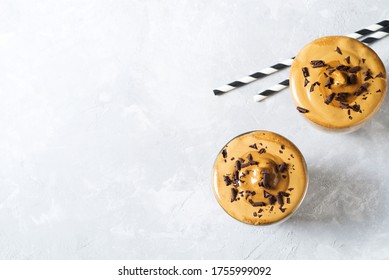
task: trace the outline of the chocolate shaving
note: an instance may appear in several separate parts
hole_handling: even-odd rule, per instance
[[[381,72],[374,77],[376,78],[384,78],[384,74]]]
[[[366,81],[373,78],[372,74],[370,69],[369,69],[366,71],[362,73],[366,76],[365,77],[364,81]]]
[[[347,79],[348,84],[356,84],[357,82],[357,76],[355,74],[351,74],[353,75],[350,75]]]
[[[256,143],[253,144],[248,147],[255,149],[257,149],[257,147]]]
[[[349,73],[356,73],[361,70],[361,67],[359,66],[354,66],[356,67],[352,67],[349,69],[348,70]]]
[[[335,51],[341,55],[342,55],[342,52],[338,46],[337,46]]]
[[[266,152],[265,148],[261,148],[259,151],[259,155],[260,154],[266,153]]]
[[[310,90],[310,92],[313,92],[314,91],[314,87],[317,85],[321,85],[320,84],[319,82],[315,82],[311,85]]]
[[[253,161],[253,156],[250,154],[248,154],[247,158],[249,162]]]
[[[223,158],[227,158],[227,151],[228,150],[224,149],[223,148],[222,153]]]
[[[269,194],[265,189],[264,192],[264,198],[267,198],[271,196],[270,192]]]
[[[347,71],[351,68],[348,66],[344,65],[340,65],[336,67],[337,70],[342,71]]]
[[[323,73],[326,78],[328,78],[327,72],[326,74],[325,72]]]
[[[234,171],[233,176],[233,181],[238,181],[239,179],[239,171]]]
[[[223,177],[224,183],[225,181],[226,186],[229,186],[232,182],[231,178],[228,176],[224,175]]]
[[[242,166],[241,161],[237,160],[235,163],[235,166],[236,170],[241,170],[241,164]]]
[[[282,162],[278,167],[279,172],[283,173],[284,172],[287,170],[287,164],[284,162]]]
[[[234,188],[231,188],[231,203],[235,201],[236,199],[237,193],[238,195],[238,190]]]
[[[309,82],[309,80],[305,78],[304,85],[305,88]]]
[[[332,68],[328,70],[328,72],[330,75],[337,70],[334,68]]]
[[[284,213],[286,210],[286,208],[279,207],[281,208],[278,209],[282,210],[280,211]]]
[[[349,65],[350,63],[350,56],[349,56],[345,58],[345,60]]]
[[[320,60],[313,60],[310,62],[312,67],[314,68],[325,67],[326,65],[324,61]]]
[[[274,196],[270,196],[269,199],[269,203],[270,205],[274,205],[277,201],[276,197]]]
[[[352,106],[351,105],[351,109],[355,111],[355,112],[359,112],[360,110],[360,105],[356,104]]]
[[[341,92],[337,93],[337,94],[335,98],[335,100],[342,102],[347,102],[348,97],[351,95],[350,93],[346,92]]]
[[[278,193],[285,197],[289,197],[290,194],[286,192],[280,192]]]
[[[329,89],[330,89],[332,84],[334,83],[334,79],[330,77],[327,81],[324,86],[328,88]]]
[[[361,85],[360,88],[359,88],[354,92],[354,96],[358,96],[363,93],[368,91],[367,90],[367,89],[369,85],[369,83],[365,83]]]
[[[266,203],[262,202],[253,202],[251,203],[253,207],[259,207],[266,206]]]
[[[298,105],[296,109],[301,113],[308,113],[309,111],[310,110],[300,107]]]
[[[335,93],[331,93],[331,94],[327,96],[326,100],[324,101],[326,105],[327,103],[327,105],[330,104],[332,102],[335,96]]]
[[[309,72],[307,67],[303,67],[302,69],[303,75],[305,78],[308,77],[309,77]]]
[[[283,204],[284,206],[284,201],[283,197],[279,192],[276,197],[277,202],[282,206]]]
[[[266,189],[270,189],[271,185],[270,184],[270,174],[266,173],[264,174],[263,175],[263,182],[262,180],[263,187],[268,188]]]

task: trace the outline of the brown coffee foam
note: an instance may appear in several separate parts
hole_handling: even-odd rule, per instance
[[[386,73],[384,65],[376,53],[371,49],[357,40],[342,36],[330,36],[317,39],[304,47],[296,57],[290,71],[290,86],[295,105],[310,110],[304,116],[315,123],[328,128],[342,129],[360,125],[370,119],[379,109],[384,99],[387,89]],[[342,72],[337,70],[330,75],[335,81],[330,90],[324,86],[328,79],[324,74],[326,67],[313,68],[310,63],[313,60],[322,60],[328,65],[336,67],[340,64],[351,67],[360,66],[361,70],[356,73],[357,79],[356,84],[348,85]],[[360,105],[361,113],[352,111],[349,116],[348,109],[341,109],[337,100],[328,105],[324,102],[331,93],[348,92],[352,94],[357,91],[360,86],[367,82],[369,83],[367,94],[362,94],[358,96],[351,96],[350,101],[350,105],[356,104]],[[305,79],[302,68],[308,67],[310,76],[306,78],[311,82],[304,88]],[[374,78],[364,81],[365,77],[363,73],[366,71],[370,69]],[[310,87],[315,81],[320,83],[312,93]],[[383,73],[383,78],[375,78],[379,73]],[[336,51],[337,46],[341,50],[341,54]],[[345,59],[349,57],[350,64]],[[352,119],[348,118],[351,114]]]
[[[227,153],[227,158],[223,157],[222,152],[220,152],[216,159],[213,171],[213,189],[216,197],[219,203],[227,213],[236,219],[249,224],[258,225],[275,223],[287,217],[295,211],[301,202],[305,194],[308,182],[306,165],[303,157],[301,153],[294,144],[287,139],[275,133],[264,131],[255,131],[238,136],[230,141],[222,150],[226,149]],[[265,202],[267,205],[263,207],[253,207],[248,200],[243,197],[236,201],[231,202],[231,191],[232,185],[226,186],[223,175],[232,174],[236,169],[235,163],[238,158],[242,158],[246,160],[249,153],[253,156],[253,160],[258,162],[258,165],[252,165],[242,169],[242,173],[246,170],[250,170],[249,174],[242,178],[244,182],[237,188],[239,192],[244,191],[257,192],[251,199],[255,202]],[[286,203],[287,199],[285,197],[284,212],[279,209],[280,205],[277,202],[273,207],[273,211],[269,212],[271,207],[268,198],[264,198],[264,190],[271,194],[276,196],[279,192],[285,192],[289,193],[290,204]],[[267,189],[258,185],[263,170],[268,170],[272,174],[271,179],[272,189]],[[275,176],[274,167],[284,162],[288,164],[288,170]],[[252,216],[254,212],[258,212],[260,208],[264,209],[257,215],[262,215],[260,218]],[[266,153],[258,153],[261,148],[266,149]],[[258,149],[248,147],[255,143]],[[282,178],[283,174],[287,178]],[[290,187],[294,190],[289,191]]]

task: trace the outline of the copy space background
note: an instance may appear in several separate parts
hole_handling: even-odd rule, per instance
[[[389,6],[387,1],[305,1],[87,1],[0,1],[0,259],[309,259],[389,259],[389,146],[389,98],[373,120],[357,132],[347,135],[327,134],[314,129],[297,113],[288,89],[260,103],[253,103],[252,95],[287,77],[288,70],[219,97],[213,96],[212,89],[295,55],[302,46],[320,36],[349,33],[389,17]],[[305,200],[298,212],[284,224],[264,228],[245,225],[230,218],[218,205],[211,190],[211,172],[214,160],[221,147],[236,134],[255,129],[271,130],[286,136],[300,148],[309,166],[310,186]],[[372,45],[389,69],[389,37]]]

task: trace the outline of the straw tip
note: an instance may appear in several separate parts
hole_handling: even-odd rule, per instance
[[[266,96],[258,94],[259,95],[255,95],[253,98],[254,101],[256,102],[260,102],[266,98]]]
[[[224,93],[225,92],[216,89],[214,90],[213,91],[214,95],[220,95]]]

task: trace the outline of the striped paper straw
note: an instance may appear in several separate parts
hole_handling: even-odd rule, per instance
[[[259,102],[272,95],[284,89],[289,86],[289,79],[287,79],[259,93],[253,97],[254,101]],[[374,33],[370,36],[360,41],[367,45],[368,45],[377,41],[389,35],[389,26],[387,26],[381,30]]]
[[[248,76],[242,78],[238,80],[213,90],[215,95],[220,95],[242,86],[246,85],[261,78],[265,77],[281,70],[289,67],[293,63],[294,57],[287,59],[280,62],[267,68],[261,70]],[[366,27],[346,36],[350,37],[357,39],[370,34],[386,26],[389,26],[389,20],[384,20],[374,24]]]

